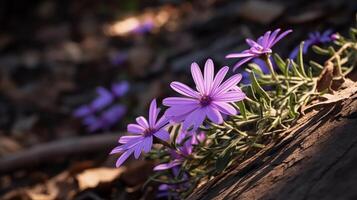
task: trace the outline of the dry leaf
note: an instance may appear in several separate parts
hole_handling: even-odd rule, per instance
[[[0,136],[0,156],[6,155],[7,154],[16,152],[22,149],[21,145],[19,143],[12,139],[8,137],[4,136]]]
[[[99,184],[104,183],[108,183],[113,181],[118,178],[119,178],[120,175],[126,171],[126,167],[122,167],[118,168],[99,168],[89,169],[76,176],[77,182],[78,180],[79,187],[81,191],[89,188],[93,188],[98,186]]]
[[[323,101],[308,106],[302,110],[303,113],[307,110],[320,105],[324,105],[338,102],[351,97],[353,95],[357,93],[357,82],[353,82],[347,79],[347,84],[344,85],[349,87],[346,87],[348,88],[336,92],[335,94],[325,94],[321,97],[327,100]]]

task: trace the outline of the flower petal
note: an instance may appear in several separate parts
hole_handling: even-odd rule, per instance
[[[236,64],[235,65],[233,68],[233,70],[234,72],[237,68],[246,63],[255,57],[257,57],[257,55],[253,55],[255,56],[244,58],[246,59],[243,59]]]
[[[152,147],[153,142],[153,138],[152,136],[148,136],[150,137],[146,137],[143,141],[142,146],[143,151],[146,153],[150,152],[150,151]]]
[[[143,141],[139,143],[134,147],[134,155],[135,159],[138,159],[141,153],[143,145]]]
[[[182,97],[168,97],[163,100],[163,105],[167,106],[184,105],[197,105],[199,104],[199,100],[190,98]]]
[[[136,122],[145,129],[148,129],[149,127],[149,125],[146,119],[142,116],[136,118]]]
[[[246,96],[243,92],[239,91],[229,91],[227,92],[222,94],[214,98],[215,101],[232,102],[235,102],[243,100]]]
[[[242,78],[242,76],[241,74],[237,74],[232,76],[227,80],[219,87],[218,87],[216,91],[213,95],[215,97],[216,97],[230,90],[236,86]]]
[[[156,121],[158,113],[156,101],[156,99],[153,99],[150,105],[149,112],[149,123],[150,127],[153,127]]]
[[[171,107],[166,110],[165,115],[170,118],[170,117],[182,115],[189,113],[196,109],[200,107],[199,105],[176,105]]]
[[[226,67],[222,67],[218,72],[215,77],[212,85],[211,94],[213,94],[215,92],[222,82],[229,69],[229,67],[225,66]]]
[[[204,83],[201,70],[200,69],[197,63],[192,63],[191,66],[191,73],[194,81],[196,85],[197,90],[202,94],[204,93]]]
[[[170,84],[171,88],[177,92],[185,96],[186,96],[194,98],[198,98],[199,96],[199,94],[188,86],[182,83],[178,82],[175,81]]]
[[[196,130],[203,122],[206,116],[205,111],[204,109],[200,108],[199,108],[195,110],[188,115],[182,125],[183,129],[186,130],[192,126],[193,126],[193,130]]]
[[[128,149],[124,147],[126,147],[126,145],[121,145],[119,146],[118,146],[111,150],[112,151],[108,154],[114,154],[122,152]]]
[[[163,115],[156,123],[153,128],[156,129],[160,129],[166,125],[169,121],[170,120],[167,116]]]
[[[267,45],[268,49],[269,48],[273,45],[272,44],[276,38],[277,36],[280,31],[280,29],[275,29],[277,30],[273,31],[274,32],[270,35],[269,42]]]
[[[263,48],[269,48],[267,45],[269,44],[269,40],[271,32],[272,31],[268,31],[264,34],[263,38],[262,43]]]
[[[208,118],[213,122],[217,124],[219,124],[223,123],[223,119],[221,113],[217,110],[219,109],[212,108],[211,106],[207,106],[206,109],[206,113]]]
[[[213,105],[217,107],[222,113],[229,115],[235,115],[237,114],[237,110],[232,106],[228,103],[222,102],[213,102]]]
[[[247,38],[246,41],[247,44],[252,47],[260,46],[262,46],[253,40],[249,38]]]
[[[119,140],[117,141],[120,143],[124,144],[136,139],[142,138],[144,136],[138,135],[128,135],[124,136],[121,136]]]
[[[162,140],[167,142],[168,141],[170,140],[170,134],[166,131],[161,129],[161,130],[158,131],[154,133],[154,136]]]
[[[214,73],[214,64],[212,60],[210,59],[208,59],[205,64],[204,73],[204,82],[205,90],[205,94],[209,94],[209,93],[211,90],[211,86],[213,81]]]
[[[128,157],[132,154],[133,150],[130,149],[130,150],[125,151],[118,159],[116,163],[116,167],[120,167],[124,162],[125,161],[126,161]]]
[[[287,35],[292,32],[292,30],[288,30],[286,31],[281,34],[272,42],[271,46],[275,45],[275,44]]]
[[[171,162],[157,165],[153,170],[156,171],[166,170],[172,168],[181,164],[182,164],[182,160],[176,160],[178,159],[174,160]]]
[[[128,124],[127,129],[127,131],[131,133],[140,134],[144,132],[145,130],[143,127],[137,124]]]
[[[240,53],[234,53],[226,55],[225,58],[237,58],[250,57],[255,55],[250,51],[248,50],[245,50]]]

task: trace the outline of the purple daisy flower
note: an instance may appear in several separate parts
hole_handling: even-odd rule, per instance
[[[129,124],[127,128],[128,132],[136,135],[128,135],[120,137],[119,141],[118,141],[121,145],[113,149],[110,154],[113,154],[123,152],[123,153],[119,158],[116,163],[117,167],[121,166],[124,161],[133,153],[136,160],[140,155],[143,150],[146,154],[151,150],[153,142],[153,135],[163,141],[169,141],[170,137],[169,133],[163,128],[169,123],[165,116],[158,119],[158,116],[161,109],[157,108],[156,100],[155,99],[150,103],[149,116],[148,122],[145,118],[141,116],[136,119],[137,124]]]
[[[186,130],[193,126],[193,130],[196,130],[202,124],[207,116],[213,123],[220,124],[224,121],[221,113],[229,115],[237,115],[237,110],[229,103],[240,101],[244,99],[245,95],[237,86],[242,77],[240,74],[234,75],[224,82],[222,82],[229,68],[225,66],[217,73],[216,77],[214,77],[214,65],[212,60],[208,59],[205,64],[204,77],[197,63],[192,63],[191,67],[191,71],[197,90],[197,92],[181,82],[172,82],[170,85],[173,90],[185,96],[186,97],[169,97],[163,100],[163,105],[171,107],[166,110],[165,115],[173,121],[175,122],[179,122],[183,121],[182,129]]]
[[[245,58],[240,61],[234,66],[233,70],[235,70],[239,67],[245,63],[246,63],[254,58],[260,57],[260,56],[272,53],[272,49],[271,49],[274,45],[288,34],[292,32],[292,30],[288,30],[284,32],[279,35],[280,29],[277,29],[273,32],[269,31],[264,34],[263,36],[259,37],[257,41],[253,41],[252,39],[246,39],[247,44],[250,46],[250,49],[242,51],[241,53],[235,53],[229,54],[225,57],[228,58]]]
[[[308,37],[309,38],[304,41],[303,54],[306,54],[310,46],[318,44],[321,44],[333,41],[336,37],[335,38],[335,34],[332,34],[333,31],[329,29],[330,30],[327,30],[322,33],[321,33],[317,31],[309,33]],[[293,59],[296,58],[300,48],[300,44],[299,46],[295,47],[293,51],[290,54],[289,58]]]
[[[121,105],[114,105],[105,111],[98,117],[91,115],[88,116],[83,119],[83,123],[88,126],[88,130],[91,132],[98,131],[96,130],[102,129],[107,130],[123,117],[126,112],[126,107]]]

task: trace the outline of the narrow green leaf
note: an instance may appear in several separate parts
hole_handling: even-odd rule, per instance
[[[251,69],[253,71],[259,76],[265,75],[264,74],[262,70],[261,70],[260,66],[255,63],[249,63],[248,65]]]
[[[314,45],[313,44],[312,48],[315,53],[322,55],[330,55],[329,51],[325,49],[322,49],[321,47]]]
[[[286,68],[288,67],[281,57],[277,54],[275,54],[277,53],[273,54],[273,57],[276,64],[280,70],[281,72],[285,74]]]
[[[303,78],[305,77],[301,74],[299,68],[298,70],[298,66],[292,59],[291,62],[291,66],[293,73],[295,76],[299,76],[299,77]]]
[[[314,61],[310,61],[309,64],[313,67],[318,68],[316,69],[322,70],[324,67],[318,63]]]
[[[239,108],[239,110],[245,121],[246,119],[247,121],[247,113],[246,108],[244,102],[245,101],[240,101],[237,103],[236,104]]]
[[[303,59],[303,52],[304,42],[301,42],[300,47],[299,45],[299,50],[297,62],[298,68],[301,74],[305,77],[307,77],[307,76],[305,72],[304,64]]]
[[[269,96],[260,85],[257,80],[255,75],[253,71],[251,74],[250,72],[250,77],[252,84],[253,90],[262,97],[270,104],[271,100],[271,98]]]

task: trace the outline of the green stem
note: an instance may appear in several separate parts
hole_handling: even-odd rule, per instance
[[[273,66],[270,60],[270,56],[271,55],[267,54],[263,57],[263,59],[266,63],[271,73],[272,77],[275,81],[279,81],[278,77],[277,77],[273,68]]]

